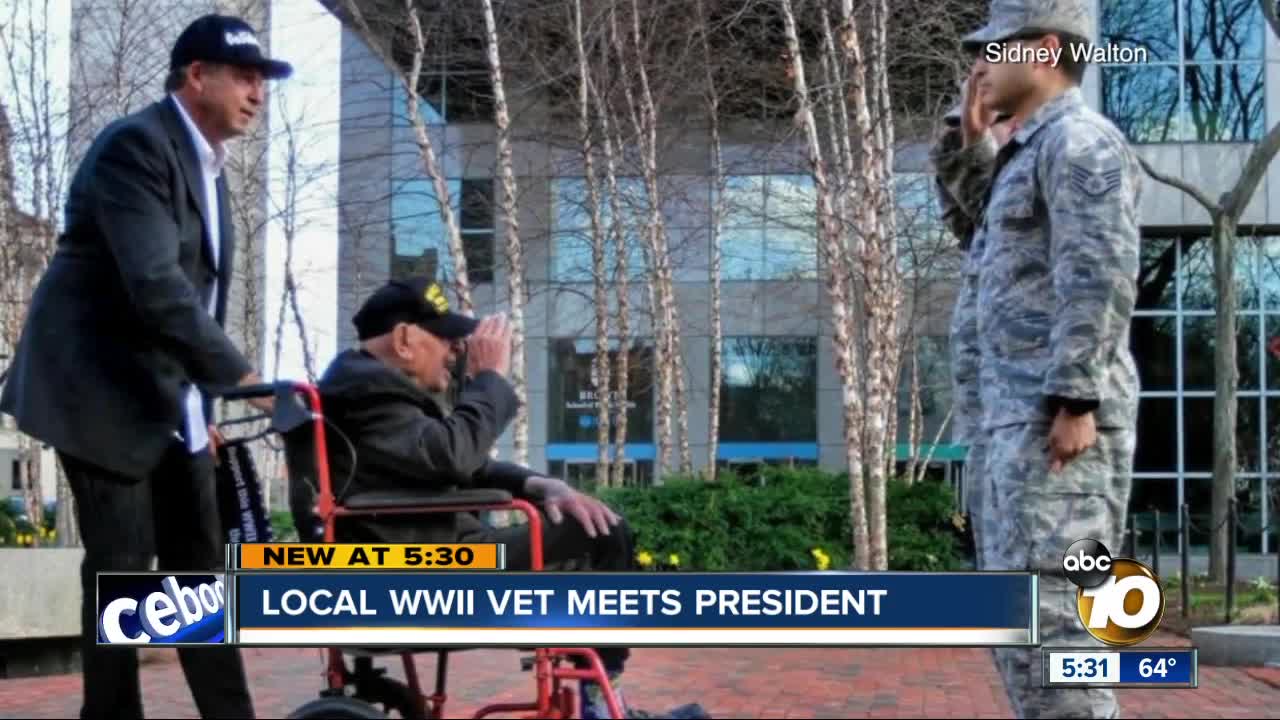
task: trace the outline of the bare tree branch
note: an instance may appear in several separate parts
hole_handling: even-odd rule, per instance
[[[1193,185],[1179,178],[1159,172],[1142,156],[1138,155],[1139,162],[1143,168],[1153,179],[1182,191],[1204,207],[1208,211],[1213,214],[1219,211],[1219,207],[1217,203],[1209,199],[1207,195]]]

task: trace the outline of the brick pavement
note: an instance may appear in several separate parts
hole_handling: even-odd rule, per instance
[[[700,702],[713,716],[754,718],[853,717],[1003,718],[1012,716],[987,650],[978,649],[636,649],[623,686],[632,704],[649,710],[690,701]],[[1266,670],[1203,667],[1198,690],[1119,690],[1124,717],[1155,718],[1196,717],[1249,718],[1272,716],[1280,706],[1280,681]],[[323,660],[319,651],[292,649],[246,649],[245,654],[259,717],[282,717],[314,697],[322,681]],[[450,662],[450,717],[467,716],[485,702],[524,700],[532,686],[532,676],[518,673],[518,652],[477,649],[456,655]],[[0,717],[72,718],[78,713],[81,685],[79,674],[0,681]],[[177,662],[163,662],[143,665],[145,708],[149,717],[197,717]],[[1187,640],[1163,633],[1145,643],[1154,646],[1187,645]],[[419,672],[425,681],[433,678],[434,657],[419,655]]]

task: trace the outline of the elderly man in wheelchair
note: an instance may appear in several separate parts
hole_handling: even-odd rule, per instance
[[[504,317],[492,316],[479,321],[451,311],[442,287],[426,278],[388,283],[368,298],[353,319],[361,346],[338,354],[317,383],[327,424],[345,441],[328,443],[329,469],[336,484],[349,477],[349,487],[335,486],[339,497],[400,490],[498,489],[534,504],[544,519],[540,554],[548,564],[585,563],[597,571],[634,570],[632,538],[626,521],[600,501],[531,469],[490,459],[490,451],[519,408],[517,397],[506,377],[511,353],[510,329]],[[534,551],[528,527],[491,528],[473,513],[356,515],[336,518],[335,535],[343,542],[504,543],[508,570],[530,570]],[[625,717],[650,716],[626,706],[618,686],[629,649],[612,647],[596,650]],[[606,700],[600,684],[584,679],[579,687],[583,718],[608,717]],[[436,398],[447,394],[454,379],[453,369],[465,352],[465,381],[447,411]],[[667,717],[707,717],[697,704],[672,709]]]

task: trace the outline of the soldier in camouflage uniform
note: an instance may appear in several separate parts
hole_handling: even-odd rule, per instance
[[[1078,538],[1092,538],[1118,548],[1130,492],[1139,382],[1128,342],[1138,274],[1140,167],[1124,136],[1113,123],[1086,105],[1078,85],[1084,68],[1070,61],[1069,43],[1087,43],[1092,34],[1091,0],[993,0],[989,24],[965,38],[965,46],[979,52],[978,99],[988,109],[1012,113],[1019,128],[996,156],[991,190],[974,237],[983,428],[987,435],[987,470],[993,495],[987,502],[1001,528],[991,540],[991,569],[1040,571],[1040,639],[1044,646],[1098,646],[1077,618],[1075,588],[1065,579],[1061,565],[1065,549]],[[1112,689],[1043,689],[1040,648],[1001,648],[996,660],[1018,717],[1118,717],[1119,709]],[[992,46],[1006,48],[1063,47],[1063,60],[1058,65],[985,60]]]
[[[990,182],[996,151],[1007,139],[1010,131],[1007,120],[990,124],[985,112],[976,111],[973,83],[965,82],[961,101],[947,113],[931,150],[931,160],[936,173],[935,187],[943,220],[956,238],[964,257],[961,286],[957,296],[950,327],[950,342],[953,398],[953,436],[957,442],[967,446],[965,482],[967,502],[974,540],[977,569],[983,569],[987,562],[986,539],[993,535],[992,513],[983,511],[983,504],[991,491],[985,491],[986,477],[983,471],[986,444],[981,429],[982,416],[978,379],[980,361],[976,317],[976,266],[970,253],[973,235]]]

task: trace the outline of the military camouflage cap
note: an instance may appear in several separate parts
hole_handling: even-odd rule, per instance
[[[1093,36],[1092,0],[992,0],[987,25],[963,38],[962,43],[966,49],[976,50],[986,43],[998,41],[1029,32],[1059,32],[1089,38]]]

